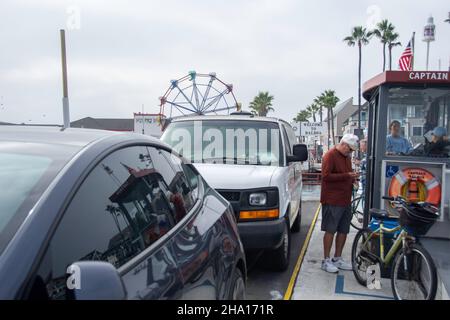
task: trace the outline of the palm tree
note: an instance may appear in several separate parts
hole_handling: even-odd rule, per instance
[[[264,92],[259,92],[257,96],[255,96],[253,100],[250,104],[249,108],[252,109],[252,113],[253,113],[259,116],[267,116],[268,112],[271,111],[275,111],[272,107],[272,102],[274,98],[271,94],[270,96],[268,91]]]
[[[401,46],[401,42],[397,41],[399,37],[399,34],[395,32],[391,32],[387,34],[387,42],[389,53],[389,70],[392,70],[392,48],[393,48],[397,46]]]
[[[328,114],[328,118],[329,126],[331,129],[331,139],[334,146],[335,143],[335,136],[334,117],[334,113],[333,109],[335,108],[337,104],[340,100],[336,95],[334,90],[326,90],[323,94],[324,99],[323,97],[325,107],[327,108]]]
[[[312,115],[313,121],[314,122],[316,122],[316,114],[319,110],[319,106],[314,103],[313,103],[309,105],[308,105],[306,109],[309,113],[311,118]]]
[[[367,29],[361,26],[357,26],[352,29],[351,35],[345,38],[344,39],[348,46],[353,46],[358,45],[359,54],[358,75],[358,128],[360,132],[361,126],[361,76],[362,54],[362,46],[368,44],[373,34],[371,31],[367,31]]]
[[[323,92],[322,94],[318,96],[314,99],[314,103],[318,105],[319,106],[320,118],[320,122],[324,122],[322,120],[322,116],[323,108],[326,108],[325,103],[325,95]],[[327,126],[328,144],[327,142],[328,148],[330,145],[330,132],[331,134],[330,125],[330,119],[328,109],[327,110]]]
[[[378,38],[379,38],[383,46],[383,72],[385,71],[386,65],[386,48],[388,41],[388,35],[393,32],[395,27],[386,19],[384,19],[378,23],[376,28],[377,29],[373,30],[373,34]]]
[[[311,116],[308,110],[302,110],[298,112],[296,116],[293,120],[295,122],[309,122],[309,120],[308,120]]]
[[[313,101],[313,103],[317,106],[319,114],[319,121],[322,122],[323,122],[323,102],[321,96],[317,96]]]

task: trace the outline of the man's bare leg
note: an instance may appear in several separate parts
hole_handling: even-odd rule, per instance
[[[324,254],[324,258],[330,258],[330,253],[333,242],[334,236],[334,234],[327,232],[326,231],[323,238]]]
[[[335,252],[335,257],[340,257],[342,256],[342,252],[346,241],[347,235],[348,234],[337,233],[336,237]]]

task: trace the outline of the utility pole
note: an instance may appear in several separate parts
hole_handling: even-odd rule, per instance
[[[66,52],[65,35],[65,30],[61,29],[60,31],[61,49],[62,75],[63,81],[63,122],[64,129],[70,127],[70,120],[69,103],[68,92],[67,69]]]

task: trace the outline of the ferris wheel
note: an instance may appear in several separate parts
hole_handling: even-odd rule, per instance
[[[168,122],[172,119],[185,116],[192,115],[219,114],[228,114],[239,107],[233,91],[233,85],[226,83],[218,78],[215,73],[203,74],[190,71],[187,75],[179,79],[170,81],[170,86],[162,97],[160,97],[160,112],[161,118]]]

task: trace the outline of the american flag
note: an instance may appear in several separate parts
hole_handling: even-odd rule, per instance
[[[399,60],[399,69],[402,71],[412,71],[412,64],[413,54],[411,46],[411,41],[409,41],[407,46],[401,56]]]

